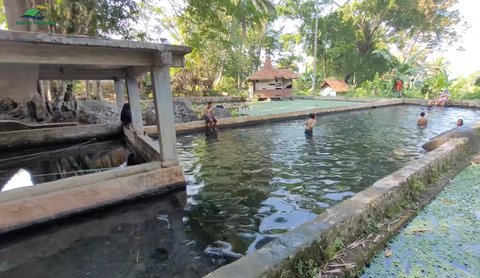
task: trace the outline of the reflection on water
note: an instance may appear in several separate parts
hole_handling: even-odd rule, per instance
[[[185,136],[178,139],[178,148],[188,181],[188,203],[186,209],[189,220],[187,224],[199,227],[215,241],[231,243],[233,252],[244,254],[254,251],[273,239],[311,219],[324,210],[348,198],[367,187],[380,178],[391,173],[412,159],[422,156],[421,145],[439,133],[455,127],[457,118],[463,118],[467,124],[480,117],[478,111],[452,108],[435,108],[426,110],[429,126],[420,130],[415,124],[423,106],[399,106],[319,117],[312,137],[305,137],[303,131],[304,120],[262,125],[248,128],[221,131],[216,138],[200,135]]]
[[[71,145],[46,147],[4,154],[0,161],[0,190],[2,192],[13,189],[56,180],[69,177],[97,172],[119,167],[125,167],[127,164],[127,158],[132,155],[127,149],[123,140],[98,142],[90,141]]]
[[[226,260],[216,261],[202,256],[201,251],[187,234],[184,224],[185,217],[183,207],[185,203],[185,190],[160,198],[149,200],[108,211],[98,211],[93,215],[73,219],[58,227],[54,226],[42,231],[37,229],[28,237],[12,238],[0,240],[0,278],[60,277],[65,278],[96,277],[100,278],[113,277],[149,278],[164,277],[200,277],[212,271],[217,263],[225,264]]]
[[[12,178],[10,178],[0,191],[2,192],[7,191],[18,188],[33,186],[33,184],[30,173],[27,171],[23,169],[19,169],[14,175]]]

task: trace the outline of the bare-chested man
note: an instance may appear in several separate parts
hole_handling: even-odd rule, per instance
[[[423,127],[427,126],[428,122],[427,118],[425,116],[425,112],[421,112],[420,114],[420,118],[417,121],[417,125]]]
[[[313,134],[313,127],[315,126],[316,122],[316,114],[312,113],[310,113],[309,116],[310,117],[306,123],[305,134],[305,135],[310,136],[314,135]]]
[[[208,102],[207,106],[204,110],[204,117],[210,131],[216,130],[217,120],[214,113],[212,105],[212,102]]]

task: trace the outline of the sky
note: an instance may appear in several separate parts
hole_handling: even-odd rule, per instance
[[[470,26],[462,35],[459,42],[447,48],[445,52],[441,53],[450,63],[450,72],[452,77],[456,77],[462,75],[466,76],[476,71],[480,71],[480,13],[480,1],[476,0],[460,0],[457,7],[464,19]],[[456,50],[461,46],[466,50],[464,51],[460,51]]]

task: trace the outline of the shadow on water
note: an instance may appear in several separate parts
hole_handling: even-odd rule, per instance
[[[201,255],[206,246],[198,246],[196,241],[191,240],[190,231],[184,226],[185,216],[183,208],[186,202],[186,191],[178,191],[166,196],[153,197],[121,206],[109,208],[64,220],[53,224],[40,226],[33,231],[24,230],[3,236],[0,246],[0,278],[35,277],[176,277],[200,277],[214,270],[218,263],[225,264],[229,261],[220,261]],[[203,241],[211,241],[205,234]]]

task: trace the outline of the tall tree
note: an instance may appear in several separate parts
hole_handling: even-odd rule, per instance
[[[138,14],[138,6],[136,0],[85,0],[81,1],[69,0],[4,0],[3,2],[5,9],[9,30],[52,32],[66,34],[76,34],[109,37],[115,35],[125,38],[130,38],[132,28]],[[36,92],[31,92],[31,98],[25,103],[18,104],[17,107],[28,107],[20,117],[31,118],[39,120],[38,111],[28,112],[33,106],[33,110],[39,110],[53,112],[49,108],[50,104],[46,99],[46,95],[39,89],[40,98]],[[70,106],[74,113],[76,112],[76,101],[72,91],[73,85],[71,82],[64,83],[60,82],[56,89],[55,105],[56,111],[62,111],[62,107]],[[27,25],[15,24],[19,17],[28,8],[36,8],[43,12],[46,16],[46,20],[56,22],[55,25],[42,26],[41,28],[35,29],[36,24]],[[40,83],[37,88],[44,88]],[[46,118],[42,116],[42,121]],[[31,104],[32,100],[36,102]],[[28,113],[34,116],[26,115]]]
[[[355,0],[347,1],[342,5],[337,5],[335,1],[321,1],[320,6],[321,14],[318,37],[314,38],[314,19],[315,11],[313,0],[285,0],[280,10],[281,14],[302,21],[301,32],[308,55],[317,56],[323,65],[320,69],[325,76],[334,75],[341,78],[347,73],[354,71],[360,80],[372,79],[377,72],[382,73],[388,71],[391,66],[387,60],[375,51],[382,50],[389,50],[390,46],[395,45],[399,50],[412,52],[419,44],[431,48],[439,47],[443,42],[447,42],[457,39],[455,28],[461,20],[458,11],[453,8],[458,0]],[[313,44],[316,39],[320,47],[318,53],[313,53]]]

